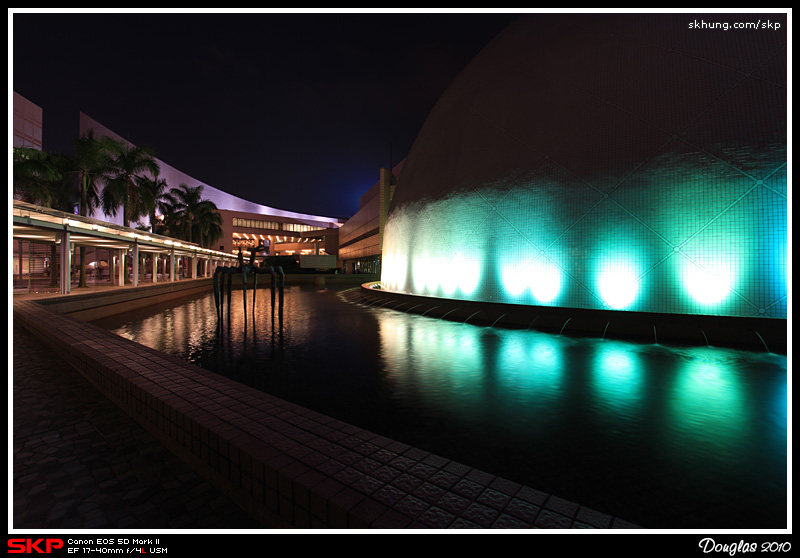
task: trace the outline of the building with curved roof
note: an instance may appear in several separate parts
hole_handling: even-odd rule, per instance
[[[296,255],[320,253],[336,256],[338,248],[338,228],[342,225],[337,218],[300,213],[280,209],[249,201],[209,185],[159,160],[159,178],[164,179],[170,188],[184,184],[190,187],[203,186],[202,198],[214,202],[222,218],[222,237],[217,248],[223,252],[235,252],[240,246],[245,252],[262,244],[269,247],[272,254]],[[85,114],[81,113],[79,127],[81,135],[93,129],[96,135],[111,137],[123,142],[127,140]],[[104,215],[98,208],[94,217],[121,225],[121,215],[113,216]]]
[[[444,94],[427,119],[406,160],[395,191],[384,234],[382,284],[389,291],[459,300],[580,309],[787,319],[787,39],[785,14],[539,14],[521,17],[483,49]]]
[[[56,290],[66,294],[79,277],[77,247],[84,251],[85,278],[93,286],[151,283],[211,275],[215,266],[234,263],[238,249],[247,254],[261,245],[266,247],[265,253],[276,256],[289,256],[302,267],[330,270],[337,267],[340,222],[338,218],[287,211],[249,201],[204,183],[157,159],[160,177],[170,189],[184,184],[191,188],[202,187],[202,198],[213,202],[222,218],[221,237],[215,246],[205,247],[123,226],[122,212],[108,216],[98,207],[87,217],[32,205],[15,199],[12,212],[14,221],[12,259],[13,288],[15,292],[40,292]],[[43,109],[15,92],[14,97],[14,146],[41,149]],[[79,113],[79,134],[93,130],[97,136],[106,136],[130,144],[127,140],[85,114]],[[150,227],[149,218],[143,216],[135,226]]]

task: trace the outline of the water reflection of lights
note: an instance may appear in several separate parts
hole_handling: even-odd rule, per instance
[[[541,489],[543,479],[564,485],[553,485],[552,492],[562,494],[574,489],[585,495],[601,485],[614,494],[610,505],[621,501],[647,515],[649,504],[640,504],[642,489],[675,507],[687,500],[673,482],[677,474],[698,501],[697,512],[722,506],[739,518],[756,509],[768,509],[785,494],[779,480],[786,466],[787,401],[786,358],[703,347],[679,349],[596,339],[577,339],[538,332],[476,326],[384,308],[342,304],[335,294],[287,288],[285,322],[276,341],[274,320],[269,317],[269,292],[260,298],[254,317],[241,315],[241,296],[235,298],[234,311],[218,325],[212,295],[185,303],[195,309],[170,307],[115,331],[139,342],[182,357],[246,383],[338,418],[378,432],[389,424],[403,441],[455,459],[461,451],[468,462],[490,456],[491,464]],[[597,473],[606,470],[615,473],[598,485]],[[742,486],[752,487],[745,501],[737,493]]]
[[[528,400],[534,395],[538,398],[544,396],[549,397],[562,388],[563,374],[561,367],[561,348],[557,337],[532,332],[507,330],[498,332],[502,342],[497,350],[498,380],[509,392]]]
[[[601,343],[594,343],[595,351],[591,377],[594,397],[599,406],[608,410],[619,413],[624,417],[630,417],[641,412],[640,405],[644,396],[644,384],[646,373],[635,346],[630,344],[607,340]]]
[[[668,404],[671,427],[666,431],[667,441],[672,447],[685,449],[706,445],[716,447],[719,458],[734,457],[745,447],[742,441],[752,434],[750,429],[753,422],[741,376],[736,367],[737,355],[726,350],[699,348],[692,352],[692,358],[682,361],[675,371]]]

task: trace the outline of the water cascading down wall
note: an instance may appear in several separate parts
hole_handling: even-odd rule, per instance
[[[787,319],[787,78],[786,19],[784,14],[680,14],[562,15],[542,14],[522,17],[491,42],[457,78],[430,113],[403,166],[384,232],[382,283],[387,290],[453,299],[574,308]]]

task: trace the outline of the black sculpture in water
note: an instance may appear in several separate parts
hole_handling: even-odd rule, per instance
[[[238,266],[219,266],[215,269],[213,277],[213,284],[216,308],[219,315],[224,304],[224,294],[227,293],[227,302],[230,309],[233,276],[238,274],[242,275],[243,287],[243,302],[246,311],[247,285],[248,274],[252,273],[254,278],[253,293],[253,305],[255,309],[255,300],[257,288],[257,280],[258,274],[270,273],[271,277],[272,304],[274,309],[275,299],[275,291],[277,286],[279,293],[279,310],[282,314],[283,306],[283,292],[285,277],[281,265],[276,269],[271,266],[267,266],[266,257],[259,266],[255,262],[256,254],[265,249],[265,245],[260,245],[251,251],[249,261],[246,263],[240,246],[238,256]]]

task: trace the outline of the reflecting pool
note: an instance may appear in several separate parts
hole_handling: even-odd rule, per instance
[[[259,289],[255,307],[250,296],[244,312],[241,292],[233,292],[233,305],[217,318],[213,293],[94,322],[132,340],[182,358],[237,381],[398,440],[651,528],[787,528],[787,356],[707,347],[672,347],[596,339],[580,339],[537,332],[475,326],[360,304],[359,289],[317,289],[311,286],[287,286],[282,319],[272,307],[269,289]]]

